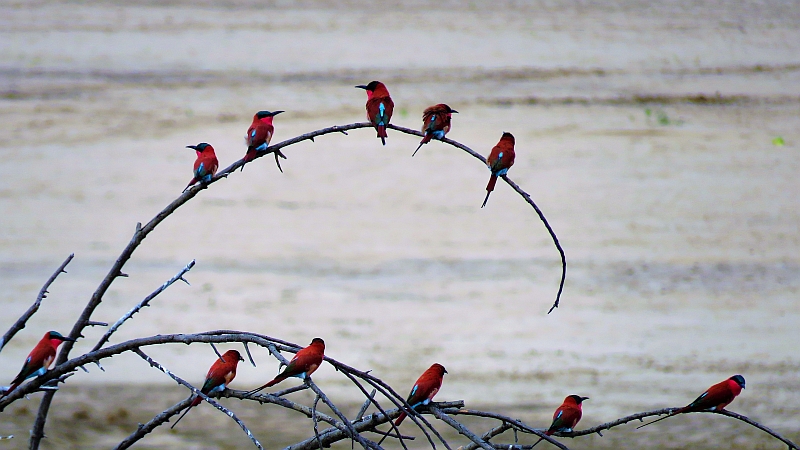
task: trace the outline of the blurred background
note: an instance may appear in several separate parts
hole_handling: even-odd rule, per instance
[[[42,284],[71,251],[77,255],[35,316],[0,355],[0,384],[8,384],[45,330],[67,332],[134,230],[178,196],[190,178],[194,154],[186,145],[211,142],[223,168],[245,155],[244,135],[255,111],[285,109],[275,120],[275,142],[326,126],[364,121],[365,94],[352,86],[379,79],[387,85],[396,105],[392,123],[419,129],[423,108],[441,101],[458,110],[449,136],[486,155],[505,130],[517,136],[517,161],[509,174],[541,207],[565,249],[569,268],[561,307],[546,315],[558,289],[561,262],[546,229],[526,203],[502,182],[481,210],[488,170],[462,151],[435,141],[410,158],[419,138],[390,131],[385,148],[368,128],[287,147],[282,175],[268,157],[204,191],[161,224],[139,249],[92,318],[112,322],[194,258],[198,264],[186,277],[193,285],[176,284],[118,332],[112,342],[151,334],[226,329],[250,330],[306,345],[316,336],[325,338],[328,356],[373,373],[404,393],[433,361],[450,371],[436,400],[464,399],[469,407],[491,409],[545,428],[566,394],[588,395],[582,425],[587,427],[639,411],[686,404],[712,384],[741,372],[748,387],[730,408],[800,440],[799,260],[800,8],[792,1],[448,2],[208,1],[80,2],[8,0],[0,3],[0,216],[0,330],[5,330],[33,302]],[[104,363],[105,371],[79,372],[56,397],[42,449],[107,448],[188,393],[135,356],[125,355]],[[565,443],[572,448],[784,448],[782,444],[739,422],[712,415],[688,415],[634,433],[632,425]],[[206,405],[195,409],[173,433],[161,428],[137,448],[247,448],[249,441],[233,422]],[[271,449],[313,436],[310,422],[275,408],[225,400]],[[188,381],[200,384],[215,355],[207,346],[153,348],[151,355]],[[0,448],[25,448],[39,393],[0,414],[0,435],[17,435]],[[242,365],[231,388],[250,389],[273,377],[278,364],[261,348],[254,353],[259,366]],[[313,376],[323,389],[342,405],[360,405],[360,393],[328,365]],[[90,328],[74,352],[88,350],[105,330]]]

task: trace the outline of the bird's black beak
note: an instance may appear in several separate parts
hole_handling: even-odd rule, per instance
[[[451,109],[451,113],[458,113],[458,111],[453,109]]]
[[[280,110],[278,111],[273,112],[269,115],[271,116],[275,116],[284,112],[286,111],[282,111]]]
[[[186,148],[189,148],[194,150],[197,151],[197,146],[195,145],[188,145],[190,146],[186,146]]]
[[[581,397],[581,400],[582,402],[591,398],[587,397]]]
[[[245,360],[240,354],[239,361],[245,361]]]
[[[359,88],[360,88],[366,90],[369,88],[365,85],[357,85],[354,87]]]
[[[444,369],[444,373],[450,373],[445,369]]]

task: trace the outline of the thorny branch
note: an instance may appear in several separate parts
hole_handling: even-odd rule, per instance
[[[25,328],[27,322],[38,310],[43,299],[46,298],[47,293],[50,286],[61,273],[66,273],[65,269],[66,267],[74,257],[74,253],[69,255],[66,259],[44,284],[39,293],[34,303],[29,308],[10,328],[0,339],[0,352],[4,347],[14,336],[18,332]]]
[[[319,433],[315,428],[315,436],[290,448],[295,450],[318,448],[341,440],[355,438],[366,448],[378,448],[377,444],[361,437],[360,432],[374,432],[398,438],[402,444],[404,438],[393,424],[394,435],[380,431],[374,427],[391,421],[403,409],[410,410],[410,405],[389,386],[376,377],[326,357],[326,360],[344,374],[366,395],[367,401],[355,420],[348,420],[312,382],[272,394],[260,394],[246,397],[246,392],[226,390],[218,395],[281,405],[334,426]],[[112,327],[93,350],[76,358],[68,359],[74,343],[65,342],[54,369],[46,374],[31,381],[0,401],[0,410],[29,393],[46,390],[31,434],[30,449],[38,449],[55,385],[68,377],[78,368],[127,351],[132,351],[237,421],[258,448],[261,444],[234,414],[164,368],[143,353],[141,347],[171,343],[241,343],[245,345],[251,343],[266,347],[281,361],[280,351],[297,352],[298,345],[262,335],[225,330],[185,335],[180,334],[134,339],[112,346],[101,348],[115,330],[169,284],[165,284]],[[435,444],[425,428],[430,429],[449,450],[449,445],[422,414],[432,413],[474,442],[466,448],[509,448],[504,444],[488,444],[490,439],[510,429],[538,435],[564,450],[566,446],[519,421],[495,413],[464,409],[463,402],[431,404],[431,408],[421,408],[408,415],[425,434],[434,449]],[[128,276],[121,271],[138,246],[157,225],[210,184],[225,178],[245,163],[240,160],[220,172],[208,183],[197,184],[179,196],[145,225],[138,224],[132,238],[95,291],[69,334],[72,338],[79,338],[86,327],[102,324],[90,319],[115,278]],[[371,127],[370,123],[364,122],[321,129],[275,144],[256,156],[260,157],[278,152],[281,148],[326,134]],[[189,398],[164,411],[140,427],[116,448],[127,448],[187,406]],[[562,276],[555,302],[548,313],[558,307],[566,273],[565,255],[555,234],[541,211],[528,194],[504,175],[504,180],[534,208],[550,234],[561,256]],[[286,399],[281,395],[310,388],[336,413],[340,420]],[[479,437],[450,416],[460,414],[501,420],[501,425],[491,429]],[[23,327],[30,316],[36,312],[50,285],[72,258],[71,254],[41,290],[38,300],[3,337],[0,348]],[[634,415],[578,432],[558,434],[563,437],[575,437],[602,431],[627,422],[649,416],[668,413],[671,408]],[[768,428],[736,413],[721,411],[716,413],[735,418],[760,429],[795,449],[796,445]],[[397,408],[386,412],[374,398],[375,389],[392,402]],[[485,163],[482,156],[464,145],[449,139],[441,139],[446,143],[462,150]],[[421,136],[421,132],[390,124],[391,129],[407,134]],[[369,395],[356,377],[375,388]],[[380,411],[364,416],[370,403]],[[169,283],[176,281],[192,267],[188,267]]]
[[[184,281],[188,286],[189,282],[182,277],[195,266],[196,261],[194,259],[184,267],[184,268],[137,304],[130,310],[112,325],[100,339],[91,351],[95,351],[101,348],[109,339],[112,334],[126,321],[143,308],[149,306],[149,302],[174,283],[179,280]]]
[[[509,184],[535,211],[551,236],[556,247],[560,254],[562,266],[562,273],[558,292],[555,301],[548,312],[550,313],[559,306],[560,299],[565,281],[567,266],[564,252],[555,233],[538,206],[533,201],[528,193],[523,190],[506,175],[500,177]],[[446,138],[442,138],[441,141],[464,151],[480,161],[486,165],[486,159],[480,154],[465,145],[453,140]],[[424,134],[420,131],[406,128],[391,124],[386,127],[403,133],[422,137]]]
[[[226,414],[238,424],[251,440],[258,449],[264,450],[262,445],[258,440],[240,419],[231,411],[212,399],[190,384],[174,374],[137,348],[132,351],[149,363],[152,367],[156,368],[169,376],[179,383],[190,389],[194,394],[200,397],[219,410]]]

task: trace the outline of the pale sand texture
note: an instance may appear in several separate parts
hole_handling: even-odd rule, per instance
[[[227,328],[261,332],[305,345],[316,335],[325,338],[330,357],[373,372],[403,392],[432,361],[443,363],[450,372],[438,397],[509,413],[544,427],[565,394],[589,395],[582,424],[588,426],[642,410],[685,404],[711,384],[741,372],[749,386],[731,408],[800,439],[798,327],[800,187],[798,154],[800,138],[800,9],[790,2],[720,6],[696,2],[627,2],[612,6],[454,4],[432,11],[423,3],[376,10],[364,5],[269,7],[238,1],[220,9],[185,1],[153,5],[4,2],[0,8],[0,169],[0,330],[4,330],[30,303],[52,270],[72,251],[77,256],[32,321],[0,355],[0,383],[8,383],[45,329],[67,330],[139,222],[145,222],[178,195],[189,179],[193,155],[184,145],[211,142],[224,166],[245,154],[242,137],[255,110],[283,109],[276,121],[276,141],[327,126],[363,120],[364,92],[351,87],[377,78],[387,83],[397,106],[393,123],[417,129],[422,108],[443,101],[458,110],[450,137],[486,155],[504,130],[516,134],[518,159],[510,174],[540,205],[566,249],[569,269],[562,307],[546,316],[558,286],[559,256],[534,212],[501,181],[485,209],[480,209],[488,171],[459,150],[434,141],[410,159],[418,139],[391,131],[385,149],[368,129],[327,136],[285,149],[284,175],[266,158],[208,189],[167,219],[142,245],[94,317],[111,322],[194,258],[199,264],[187,277],[193,286],[175,285],[116,335],[114,341],[153,334]],[[722,418],[690,416],[634,433],[630,427],[567,443],[573,448],[636,448],[657,442],[664,448],[783,448],[763,435]],[[83,385],[169,383],[133,355],[105,362],[106,372],[79,373],[55,403],[60,418],[89,407],[105,411]],[[151,448],[218,448],[223,444],[191,435],[216,415],[214,432],[244,449],[249,442],[230,420],[204,406],[188,416],[177,436],[160,430]],[[149,352],[187,380],[199,382],[214,356],[206,346],[174,346]],[[102,424],[89,427],[115,439],[186,394],[172,385],[151,387],[167,397],[138,402],[136,389],[115,394],[127,399],[133,417],[113,433]],[[55,418],[42,448],[88,448],[95,435]],[[263,383],[277,368],[265,351],[257,350],[258,369],[243,365],[234,384],[241,389]],[[358,396],[329,366],[323,366],[314,377],[333,397],[349,404]],[[24,448],[31,416],[0,421],[0,435],[17,434],[0,448]],[[310,422],[300,421],[300,437],[311,434]],[[263,435],[276,433],[269,423],[257,424]],[[35,412],[36,401],[18,403]],[[88,342],[104,331],[91,329]],[[95,444],[106,449],[119,439]],[[770,143],[781,135],[786,146]]]

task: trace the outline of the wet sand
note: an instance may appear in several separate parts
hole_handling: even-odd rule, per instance
[[[549,5],[427,9],[417,4],[394,8],[378,23],[375,10],[302,4],[294,9],[236,2],[223,9],[172,1],[166,5],[5,3],[0,8],[0,212],[1,330],[32,302],[42,283],[71,251],[77,256],[28,327],[0,354],[0,383],[6,383],[45,329],[67,330],[139,222],[147,221],[179,194],[189,179],[193,155],[184,145],[212,142],[224,167],[244,154],[242,138],[254,110],[284,109],[276,119],[276,141],[331,125],[363,121],[364,92],[351,87],[377,78],[387,83],[397,106],[393,123],[416,129],[423,107],[444,101],[458,110],[450,137],[486,154],[504,130],[517,136],[517,161],[510,174],[539,204],[565,247],[569,268],[562,307],[547,316],[561,275],[557,251],[535,213],[502,182],[481,211],[487,170],[466,154],[436,141],[411,158],[417,139],[392,132],[384,148],[369,130],[327,136],[288,148],[283,175],[265,158],[208,189],[169,218],[143,243],[96,313],[96,320],[113,321],[194,258],[191,286],[175,285],[117,334],[115,341],[152,334],[223,329],[251,330],[306,345],[315,336],[325,337],[329,356],[374,373],[402,391],[433,361],[443,363],[450,373],[437,399],[464,399],[468,406],[499,410],[542,426],[566,394],[589,395],[582,424],[589,426],[638,411],[687,403],[709,385],[740,372],[749,386],[731,407],[796,439],[800,438],[798,327],[800,183],[797,179],[800,105],[799,11],[788,4],[722,6],[688,2],[626,3],[614,7]],[[133,428],[186,394],[132,355],[104,363],[107,372],[78,373],[60,396],[44,448],[108,448]],[[720,417],[690,416],[634,433],[631,426],[568,443],[571,448],[783,448],[754,430]],[[187,417],[176,434],[161,429],[141,448],[226,448],[219,436],[238,440],[230,449],[248,445],[232,421],[204,406]],[[189,381],[200,381],[214,355],[205,346],[176,346],[152,351],[154,357]],[[0,435],[17,434],[1,448],[25,448],[28,426],[37,402],[24,400],[0,419]],[[330,396],[350,405],[359,396],[327,365],[314,376]],[[264,351],[257,351],[258,368],[242,367],[234,383],[241,388],[260,384],[278,368]],[[283,426],[271,449],[309,435],[310,423],[302,420],[295,431]],[[129,415],[109,426],[109,394]],[[88,349],[104,330],[92,329],[77,350]],[[277,433],[268,423],[258,424],[259,438]],[[215,421],[213,437],[201,433],[205,419]],[[134,401],[143,389],[152,392],[152,402]],[[260,413],[234,403],[247,419]]]

